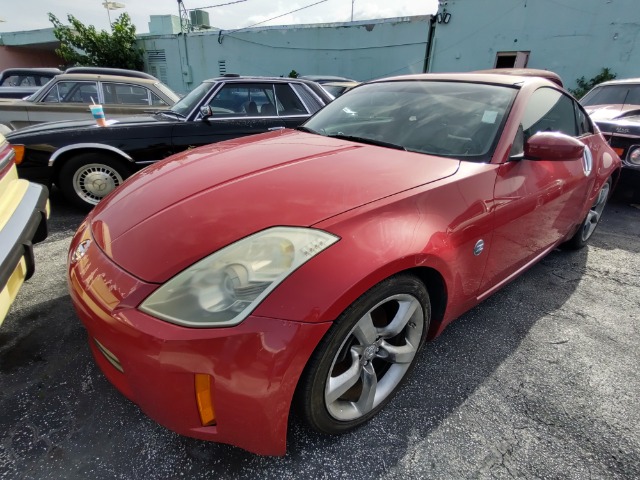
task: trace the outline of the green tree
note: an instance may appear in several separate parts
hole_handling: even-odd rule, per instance
[[[576,80],[577,87],[574,89],[569,89],[575,98],[579,99],[582,97],[595,86],[602,82],[615,79],[617,75],[608,68],[602,68],[599,74],[588,80],[583,76],[577,79]]]
[[[63,25],[54,14],[49,13],[49,19],[54,26],[54,35],[62,43],[56,52],[69,66],[94,66],[142,70],[144,65],[143,58],[143,52],[136,44],[136,29],[127,13],[120,15],[112,24],[112,32],[98,31],[93,25],[86,26],[71,14],[67,16],[70,26]]]

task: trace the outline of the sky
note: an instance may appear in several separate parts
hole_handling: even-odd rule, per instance
[[[263,25],[280,25],[350,21],[353,3],[353,21],[361,20],[430,14],[436,13],[438,0],[333,0],[242,0],[237,3],[213,8],[204,8],[209,14],[210,22],[212,26],[224,29],[233,29],[246,27],[283,14],[288,14]],[[136,26],[138,34],[148,32],[149,15],[178,15],[178,0],[119,0],[118,3],[125,4],[124,8],[107,12],[103,4],[103,0],[27,0],[23,3],[19,1],[3,0],[0,12],[0,33],[49,28],[53,27],[48,19],[47,13],[51,12],[66,24],[67,14],[71,14],[87,25],[94,25],[98,29],[109,29],[109,13],[113,22],[122,12],[127,12]],[[195,9],[228,3],[235,0],[182,0],[186,9]],[[288,13],[314,3],[318,4],[293,13]]]

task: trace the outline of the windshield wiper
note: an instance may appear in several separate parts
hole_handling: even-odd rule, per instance
[[[170,110],[159,110],[161,111],[157,111],[156,114],[170,116],[174,116],[177,118],[186,118],[183,114]]]
[[[399,150],[408,151],[404,146],[388,142],[362,137],[340,134],[334,134],[332,135],[327,135],[328,137],[352,141],[367,144],[386,147],[395,149]]]

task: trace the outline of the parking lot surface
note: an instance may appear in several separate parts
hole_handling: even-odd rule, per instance
[[[51,479],[300,478],[362,479],[381,478],[640,478],[640,211],[639,207],[620,202],[610,203],[589,247],[579,252],[555,251],[521,277],[452,324],[438,339],[426,345],[407,384],[382,413],[358,430],[340,437],[320,436],[293,419],[288,440],[288,454],[282,458],[259,457],[233,447],[180,437],[151,421],[111,386],[93,363],[84,329],[74,314],[65,284],[65,260],[70,238],[84,216],[66,206],[54,190],[50,237],[36,248],[36,275],[24,285],[0,332],[0,478]]]

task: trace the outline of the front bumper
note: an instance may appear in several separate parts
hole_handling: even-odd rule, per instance
[[[42,186],[29,183],[24,180],[14,179],[12,187],[4,192],[7,197],[20,196],[19,200],[3,197],[0,202],[0,209],[9,217],[0,230],[0,324],[2,323],[22,283],[33,275],[35,268],[35,264],[33,252],[33,244],[43,240],[48,236],[47,221],[49,208],[48,197],[48,190]]]
[[[287,423],[291,401],[299,378],[312,352],[329,327],[330,323],[310,324],[251,316],[237,326],[226,328],[186,328],[159,320],[139,311],[136,306],[159,286],[143,282],[119,268],[93,243],[88,228],[82,226],[71,244],[68,277],[70,294],[78,315],[88,331],[90,347],[100,368],[115,387],[154,420],[177,433],[201,439],[231,444],[261,455],[285,455]],[[209,375],[216,420],[216,426],[203,426],[198,412],[194,383],[195,373]],[[70,260],[80,243],[84,251],[81,259]]]

